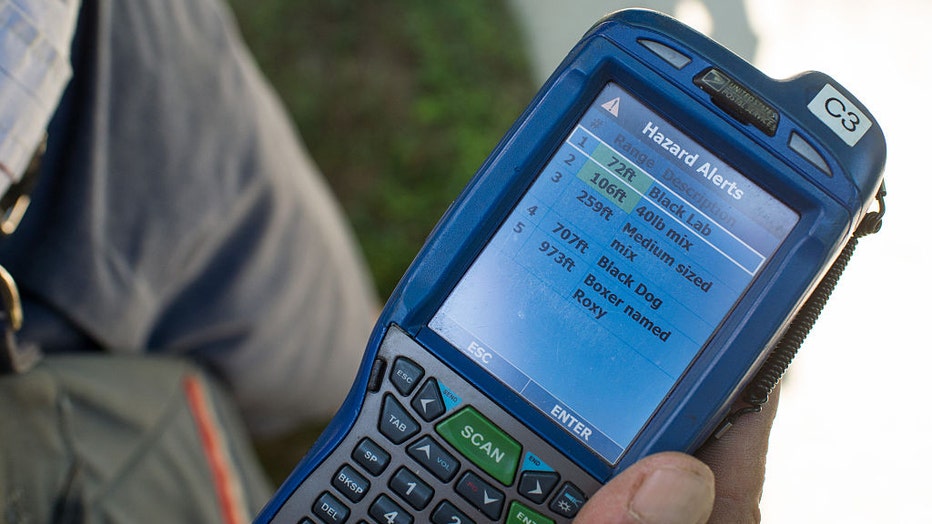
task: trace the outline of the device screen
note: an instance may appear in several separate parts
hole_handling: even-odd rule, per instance
[[[429,327],[611,464],[616,462],[796,223],[799,215],[617,86],[610,82],[598,95],[520,201],[430,321]]]

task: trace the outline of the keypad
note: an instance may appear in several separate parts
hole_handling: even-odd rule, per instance
[[[370,438],[365,438],[355,447],[352,456],[353,460],[371,474],[378,477],[387,466],[390,460],[390,454],[376,444]]]
[[[335,488],[352,502],[359,502],[368,490],[370,485],[369,481],[360,473],[348,465],[344,465],[334,476],[332,480],[332,484]]]
[[[326,491],[315,501],[312,510],[314,515],[328,523],[343,524],[349,518],[350,512],[349,508],[343,504],[330,493]]]
[[[422,367],[408,358],[400,357],[396,359],[391,371],[390,380],[402,396],[408,396],[423,376],[424,372]]]
[[[464,499],[479,510],[488,517],[493,520],[498,519],[502,512],[504,505],[504,493],[495,488],[492,484],[486,482],[476,474],[472,472],[466,472],[461,478],[456,486],[456,492],[463,496]]]
[[[561,488],[557,495],[552,501],[549,507],[553,511],[559,515],[569,518],[574,517],[578,512],[586,500],[586,496],[576,487],[569,483],[565,483]]]
[[[509,524],[554,524],[553,520],[521,503],[517,501],[511,503],[506,523]]]
[[[424,420],[429,422],[434,420],[446,412],[442,398],[442,394],[436,380],[431,378],[424,384],[419,392],[414,398],[412,402],[412,407]]]
[[[395,492],[400,498],[418,510],[424,509],[433,497],[434,491],[429,484],[405,467],[402,467],[392,478],[389,485],[391,490]]]
[[[437,432],[449,443],[480,468],[503,484],[510,485],[514,478],[521,455],[521,445],[472,407],[466,407],[436,426]]]
[[[413,517],[394,501],[385,495],[380,495],[373,503],[370,507],[368,514],[372,518],[378,523],[383,524],[409,524],[413,523]]]
[[[533,502],[540,504],[544,502],[556,486],[559,480],[559,476],[556,472],[538,471],[525,471],[521,476],[518,489],[519,493]]]
[[[451,503],[447,501],[442,501],[431,515],[431,522],[435,524],[448,524],[452,523],[469,524],[475,524],[475,522],[459,509]]]
[[[379,423],[379,431],[395,444],[400,444],[420,431],[420,426],[416,420],[411,416],[391,394],[387,394],[385,398]]]
[[[375,416],[368,424],[374,433],[360,435],[347,445],[353,450],[343,462],[329,467],[330,484],[318,493],[304,518],[329,524],[369,522],[379,524],[406,524],[429,519],[432,524],[499,522],[510,524],[551,524],[575,517],[588,495],[568,481],[470,402],[468,391],[457,391],[425,371],[426,366],[407,356],[399,356],[386,362],[387,380],[370,384],[378,409],[367,411]]]
[[[423,466],[435,476],[443,482],[449,482],[455,475],[459,469],[460,463],[453,455],[445,450],[436,440],[429,436],[424,436],[407,448],[407,453],[416,461]]]

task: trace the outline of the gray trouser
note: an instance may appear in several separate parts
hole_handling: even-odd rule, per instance
[[[130,357],[87,354],[47,358],[29,373],[0,378],[0,444],[0,521],[5,524],[107,522],[145,523],[150,522],[246,524],[263,504],[270,492],[252,452],[242,424],[224,389],[186,360],[160,357]]]
[[[0,378],[3,382],[38,380],[84,358],[94,359],[96,373],[103,373],[99,355],[114,355],[114,373],[122,373],[126,357],[136,378],[123,385],[144,384],[144,363],[170,357],[192,362],[219,379],[252,434],[266,436],[286,431],[307,420],[331,415],[349,388],[374,317],[375,301],[370,282],[345,223],[330,193],[297,140],[293,128],[241,42],[227,9],[215,0],[84,0],[73,50],[74,77],[50,127],[48,146],[32,205],[18,231],[0,242],[0,262],[16,278],[25,300],[25,323],[19,338],[39,345],[50,358],[32,376]],[[19,453],[5,438],[21,431],[20,444],[29,444],[29,420],[45,409],[63,409],[59,403],[32,404],[25,398],[7,399],[0,414],[0,476],[18,474],[8,459]],[[94,458],[78,479],[107,474]],[[114,430],[114,435],[139,440],[146,432]],[[166,499],[169,494],[148,488],[138,495]],[[14,495],[0,492],[0,519],[5,508]],[[181,493],[193,487],[178,479],[172,488]],[[139,410],[171,408],[139,401]],[[139,515],[111,520],[143,522]],[[128,390],[126,400],[138,399]]]

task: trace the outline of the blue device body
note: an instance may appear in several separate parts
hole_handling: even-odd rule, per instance
[[[340,446],[355,425],[374,423],[359,421],[383,339],[393,325],[601,484],[647,454],[668,450],[695,451],[714,431],[866,212],[879,187],[886,153],[882,132],[870,113],[846,90],[824,74],[811,71],[781,82],[769,78],[724,48],[670,18],[645,10],[626,10],[604,18],[587,33],[550,78],[440,221],[387,303],[374,330],[350,395],[328,428],[256,520],[268,523],[304,481],[316,474],[315,469]],[[456,336],[446,331],[439,312],[460,315],[452,295],[470,299],[477,279],[457,289],[497,232],[518,229],[517,209],[544,198],[530,189],[537,179],[557,178],[556,163],[582,152],[568,147],[601,139],[604,151],[621,151],[631,140],[608,144],[587,126],[611,120],[620,97],[622,113],[644,115],[649,124],[638,124],[640,152],[624,158],[639,174],[652,164],[654,180],[674,169],[695,172],[710,155],[716,164],[700,172],[731,203],[758,197],[772,202],[773,209],[760,214],[784,216],[783,232],[769,241],[769,251],[745,264],[740,246],[752,241],[723,233],[719,245],[707,226],[693,221],[685,205],[668,202],[659,186],[645,187],[616,233],[612,265],[621,266],[623,248],[634,248],[645,261],[653,248],[665,241],[671,258],[686,262],[684,247],[703,241],[752,270],[693,352],[687,355],[631,437],[617,447],[597,448],[580,438],[589,429],[559,420],[498,374],[485,368],[481,353],[456,345]],[[605,276],[607,264],[598,263],[563,297],[596,322],[609,313],[638,320],[637,334],[662,345],[680,333],[650,317],[675,305],[674,290],[636,285],[634,280]],[[562,273],[577,271],[590,246],[562,222],[526,256],[548,257]],[[599,186],[598,173],[575,176],[587,185],[572,193],[588,220],[603,220],[578,192],[594,196],[601,205],[622,202],[621,183]],[[701,297],[723,283],[715,278],[689,278],[671,260],[658,256]],[[756,188],[742,188],[712,172],[718,167],[743,174]],[[606,388],[597,388],[591,403],[612,405],[617,400],[605,397]],[[674,192],[689,186],[673,175],[662,180]],[[611,162],[609,154],[592,150],[590,160]],[[683,301],[681,310],[702,309]],[[558,247],[560,261],[547,252]],[[569,253],[577,257],[567,271]],[[558,324],[562,314],[554,312],[553,323]],[[612,219],[624,214],[613,207]],[[592,228],[572,225],[575,232]],[[635,303],[639,309],[621,309]]]

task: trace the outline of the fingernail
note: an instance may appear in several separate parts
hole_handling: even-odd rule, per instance
[[[698,472],[673,468],[661,468],[652,472],[640,487],[632,500],[629,510],[638,521],[647,524],[696,524],[705,523],[710,516],[714,499],[714,486],[710,477],[705,477]]]

